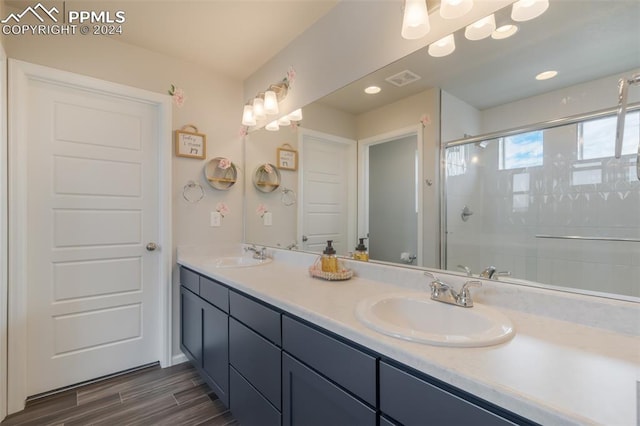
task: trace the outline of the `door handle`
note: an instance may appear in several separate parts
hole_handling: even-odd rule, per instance
[[[153,242],[149,242],[146,246],[146,250],[152,252],[150,251],[155,251],[158,247],[158,245],[157,244]]]
[[[308,241],[308,237],[305,235],[302,236],[302,241],[304,242]]]

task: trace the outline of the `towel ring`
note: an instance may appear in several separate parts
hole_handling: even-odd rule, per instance
[[[197,203],[204,198],[205,193],[203,188],[200,184],[190,180],[186,184],[183,189],[183,193],[182,194],[184,199],[188,202],[193,204]]]
[[[281,202],[286,206],[290,206],[295,205],[297,196],[294,190],[287,188],[283,188],[282,191],[281,198]]]

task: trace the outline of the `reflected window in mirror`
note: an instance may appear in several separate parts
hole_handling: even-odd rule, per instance
[[[539,166],[543,166],[544,138],[544,133],[541,131],[534,131],[500,138],[499,143],[499,170],[506,170]]]
[[[578,159],[583,160],[589,160],[610,157],[614,157],[616,127],[617,121],[615,116],[582,122],[578,126]],[[625,128],[622,151],[622,155],[634,154],[636,152],[640,138],[640,112],[633,112],[626,115],[625,124]]]

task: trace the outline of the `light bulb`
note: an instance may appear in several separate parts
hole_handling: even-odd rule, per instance
[[[440,14],[442,18],[449,19],[453,19],[458,18],[466,14],[472,9],[473,5],[473,0],[442,0],[440,7]]]
[[[278,114],[279,110],[278,105],[277,94],[273,91],[266,91],[264,97],[264,110],[266,114]]]
[[[429,45],[428,52],[430,56],[437,57],[441,57],[446,56],[452,53],[455,49],[455,40],[453,34],[449,34],[441,39]]]
[[[292,121],[299,121],[303,119],[302,111],[301,109],[297,109],[288,115],[289,119]]]
[[[518,31],[518,27],[515,25],[509,24],[507,24],[497,28],[492,34],[491,37],[496,40],[505,39],[513,35]]]
[[[465,37],[469,40],[480,40],[489,37],[495,31],[496,27],[495,16],[492,14],[486,17],[485,17],[466,27],[465,32]]]
[[[250,105],[245,105],[244,108],[243,113],[242,124],[245,126],[255,126],[256,124],[256,120],[253,114],[253,107]]]
[[[513,4],[512,9],[511,17],[514,21],[521,22],[533,19],[539,16],[547,10],[549,6],[549,0],[519,0]]]
[[[405,4],[402,27],[401,34],[404,39],[418,39],[424,37],[430,30],[430,26],[427,7],[426,0],[405,0]]]
[[[266,125],[265,128],[266,130],[271,131],[278,131],[279,129],[279,125],[277,120],[274,120]]]
[[[278,125],[281,126],[289,126],[291,123],[289,116],[283,116],[277,120]]]
[[[253,101],[253,114],[255,118],[257,121],[262,120],[266,118],[266,114],[264,108],[264,101],[261,97],[256,97]]]

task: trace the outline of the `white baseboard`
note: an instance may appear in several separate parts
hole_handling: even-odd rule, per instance
[[[178,354],[173,356],[171,362],[172,367],[174,365],[180,364],[188,361],[187,357],[181,352]]]

